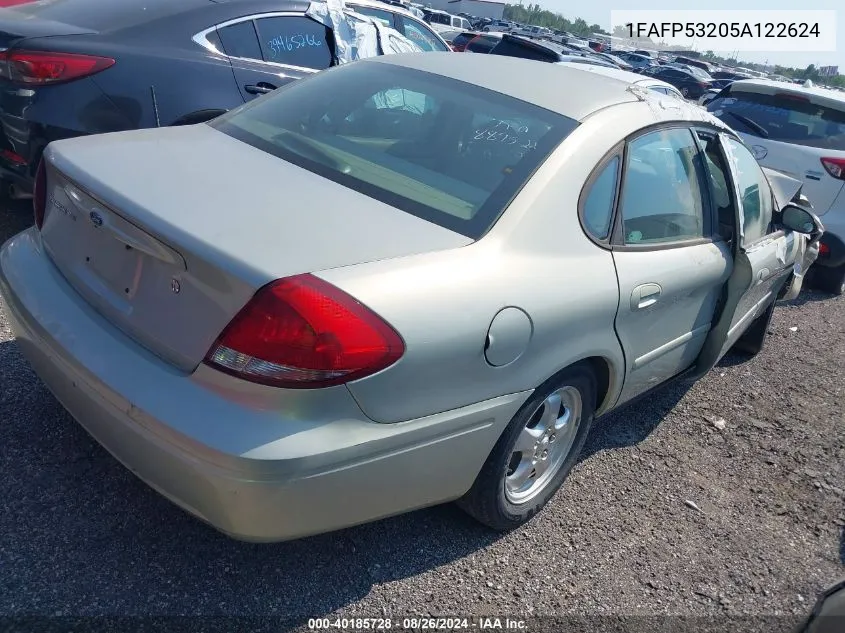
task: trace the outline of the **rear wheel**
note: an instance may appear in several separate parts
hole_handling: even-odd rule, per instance
[[[813,286],[824,292],[838,296],[845,294],[845,264],[835,267],[824,267],[814,266]]]
[[[561,486],[577,460],[592,423],[596,404],[596,382],[592,372],[585,367],[577,366],[566,370],[540,387],[515,415],[495,446],[470,490],[457,504],[480,522],[494,529],[503,531],[513,529],[525,523],[538,513]]]

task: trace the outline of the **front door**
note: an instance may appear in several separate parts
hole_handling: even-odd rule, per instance
[[[697,362],[697,374],[702,374],[714,366],[730,349],[754,321],[772,304],[791,273],[797,257],[804,252],[804,236],[779,227],[773,220],[778,216],[774,194],[766,177],[750,150],[738,140],[725,134],[707,140],[708,165],[729,175],[731,201],[728,208],[723,210],[723,225],[733,221],[735,226],[732,247],[735,264],[727,286],[721,312]]]
[[[729,245],[718,237],[709,202],[702,154],[692,131],[685,126],[652,131],[630,140],[626,148],[620,201],[618,206],[612,246],[620,292],[620,300],[615,325],[626,359],[626,376],[619,403],[627,401],[691,367],[698,357],[711,326],[720,292],[731,271]]]

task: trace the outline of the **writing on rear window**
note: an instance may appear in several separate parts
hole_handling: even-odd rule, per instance
[[[289,36],[280,35],[270,39],[267,44],[274,59],[280,57],[283,53],[292,51],[306,47],[318,47],[323,46],[323,42],[318,38],[311,34],[303,34],[302,33]]]

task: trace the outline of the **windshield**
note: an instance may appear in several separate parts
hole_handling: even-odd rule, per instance
[[[737,130],[756,136],[762,136],[761,132],[765,131],[769,140],[841,151],[845,150],[845,103],[841,110],[814,104],[799,94],[763,94],[730,89],[729,93],[712,101],[707,108],[710,112]]]
[[[302,79],[212,121],[211,126],[257,148],[394,207],[475,239],[484,235],[547,156],[577,125],[576,121],[509,96],[441,76],[381,62],[355,62]]]

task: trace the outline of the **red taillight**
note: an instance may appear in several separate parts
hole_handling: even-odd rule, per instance
[[[304,274],[274,281],[262,288],[225,329],[206,356],[205,363],[245,380],[273,386],[293,388],[316,388],[345,383],[377,372],[396,362],[405,351],[404,343],[397,333],[377,315],[355,299],[329,283],[309,274]]]
[[[31,85],[43,85],[69,81],[90,75],[101,71],[114,65],[115,60],[110,58],[78,54],[37,51],[14,50],[3,53],[0,57],[0,77],[19,83]]]
[[[820,242],[819,245],[819,256],[825,256],[829,255],[830,251],[830,249],[828,245],[824,243]]]
[[[27,160],[25,158],[13,151],[7,149],[2,151],[2,157],[10,163],[14,164],[18,166],[23,166],[27,164]]]
[[[33,190],[33,201],[34,221],[36,226],[39,230],[43,227],[46,207],[46,169],[43,157],[39,163],[36,174]]]
[[[845,158],[820,158],[821,162],[827,172],[836,179],[845,180]]]

